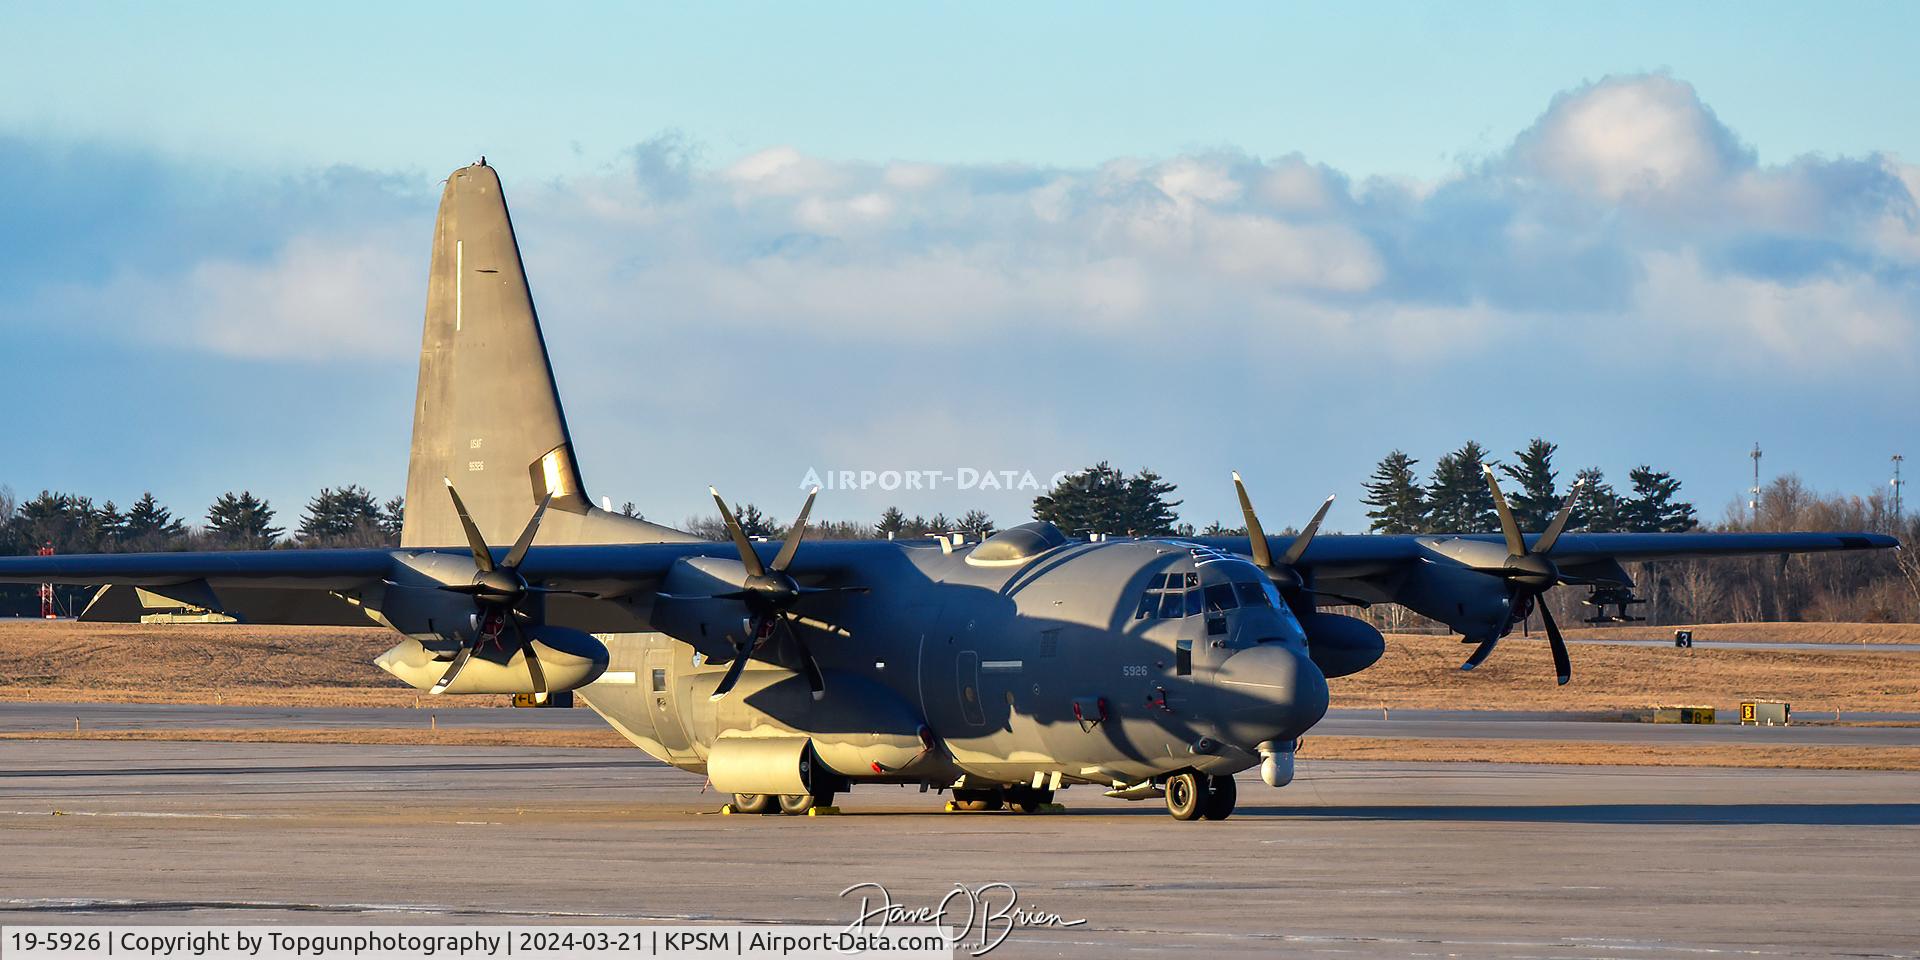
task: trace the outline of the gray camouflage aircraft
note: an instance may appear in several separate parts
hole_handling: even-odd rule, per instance
[[[1478,666],[1530,612],[1539,611],[1562,684],[1571,676],[1566,646],[1542,596],[1560,585],[1584,587],[1599,610],[1638,603],[1622,561],[1898,547],[1894,538],[1866,533],[1716,534],[1567,534],[1572,496],[1542,534],[1523,534],[1494,482],[1501,534],[1315,537],[1326,504],[1297,538],[1268,538],[1236,474],[1250,538],[1074,538],[1045,522],[1025,523],[973,543],[951,536],[912,542],[803,542],[812,493],[783,543],[751,541],[715,491],[732,543],[716,543],[595,507],[580,477],[498,176],[483,160],[447,179],[435,231],[400,548],[0,558],[0,582],[102,584],[84,619],[135,619],[146,606],[198,606],[251,623],[387,625],[403,636],[376,663],[405,682],[434,694],[515,694],[582,699],[630,741],[664,762],[708,778],[739,813],[822,811],[856,784],[905,784],[952,792],[948,809],[1040,811],[1067,785],[1094,785],[1125,799],[1163,798],[1175,819],[1225,819],[1235,807],[1234,773],[1257,766],[1270,786],[1291,780],[1293,745],[1328,709],[1328,679],[1366,669],[1384,653],[1383,635],[1365,621],[1318,607],[1393,602],[1446,624],[1476,646],[1464,667]]]

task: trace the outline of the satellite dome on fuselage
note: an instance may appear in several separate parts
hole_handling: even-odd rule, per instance
[[[995,566],[1022,562],[1068,542],[1068,538],[1054,523],[1036,520],[1006,529],[990,536],[968,554],[967,560],[970,564]]]

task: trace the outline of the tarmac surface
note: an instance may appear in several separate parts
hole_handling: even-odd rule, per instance
[[[619,750],[17,740],[0,743],[0,921],[50,923],[849,921],[861,911],[851,884],[880,883],[895,903],[920,908],[959,885],[1013,884],[1022,907],[1086,924],[1018,929],[992,956],[1112,957],[1121,954],[1515,957],[1916,956],[1920,933],[1920,773],[1303,762],[1297,782],[1280,791],[1243,777],[1238,813],[1225,823],[1175,823],[1159,803],[1110,801],[1089,787],[1065,791],[1062,815],[940,814],[942,797],[908,788],[865,788],[843,799],[841,817],[722,817],[699,779]]]
[[[1618,722],[1618,714],[1419,710],[1390,710],[1334,710],[1308,734],[1403,738],[1524,739],[1635,743],[1752,743],[1857,746],[1920,746],[1920,725],[1871,727],[1821,725],[1817,721],[1832,716],[1823,712],[1787,727],[1741,726],[1730,721],[1709,725]],[[95,704],[48,702],[0,702],[0,733],[73,731],[77,719],[85,730],[120,730],[145,728],[270,729],[427,726],[431,721],[444,727],[483,728],[590,729],[605,725],[590,709],[530,709],[296,708],[145,704]],[[1920,721],[1920,714],[1846,713],[1848,721]]]

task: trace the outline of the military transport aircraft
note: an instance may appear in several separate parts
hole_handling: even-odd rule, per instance
[[[250,623],[385,624],[402,636],[376,663],[403,681],[434,694],[578,695],[635,745],[733,795],[732,812],[804,814],[859,784],[906,784],[952,792],[949,809],[1040,811],[1067,785],[1094,785],[1124,799],[1163,798],[1175,819],[1225,819],[1235,807],[1234,773],[1259,765],[1268,785],[1291,779],[1293,745],[1328,709],[1327,679],[1366,669],[1384,653],[1383,635],[1363,620],[1318,609],[1352,603],[1400,603],[1479,644],[1464,666],[1474,668],[1532,611],[1539,611],[1562,684],[1571,675],[1565,644],[1542,596],[1562,584],[1587,589],[1601,609],[1638,602],[1622,561],[1897,547],[1893,538],[1865,533],[1719,534],[1567,534],[1571,499],[1540,535],[1523,533],[1499,498],[1500,535],[1314,536],[1326,505],[1297,538],[1268,538],[1236,474],[1250,538],[1073,538],[1046,522],[1025,523],[973,543],[949,535],[916,542],[804,542],[811,493],[784,542],[754,542],[714,492],[732,542],[713,542],[595,507],[579,474],[499,180],[484,160],[450,174],[436,225],[400,548],[0,558],[0,582],[102,584],[85,618],[130,619],[148,604],[200,606]]]

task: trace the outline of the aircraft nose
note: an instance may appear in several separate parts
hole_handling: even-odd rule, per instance
[[[1236,652],[1221,664],[1215,678],[1221,703],[1222,733],[1235,743],[1246,746],[1269,740],[1288,740],[1299,736],[1323,718],[1330,700],[1325,676],[1305,653],[1283,643],[1269,643]]]

